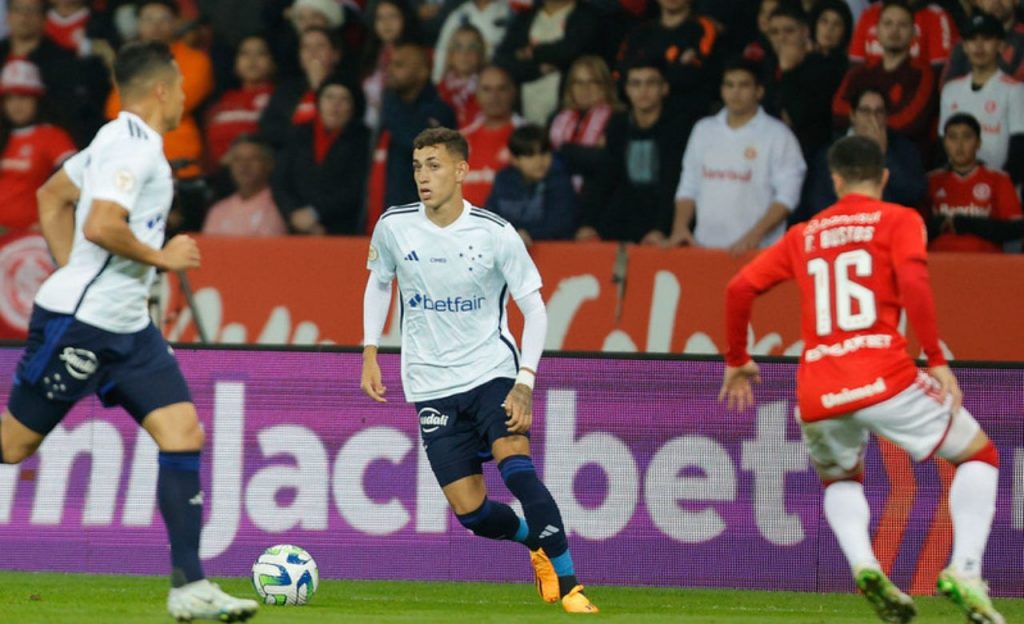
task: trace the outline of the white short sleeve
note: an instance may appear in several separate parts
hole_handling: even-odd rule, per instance
[[[510,224],[506,224],[501,229],[496,247],[499,253],[497,263],[513,298],[517,300],[530,293],[541,288],[542,284],[541,277],[520,236],[514,227]]]
[[[384,282],[389,282],[394,279],[397,269],[393,239],[388,227],[381,218],[374,229],[369,248],[367,262],[367,268],[372,271]]]
[[[130,211],[136,207],[138,198],[143,187],[154,170],[154,152],[141,149],[126,149],[123,144],[117,149],[106,150],[101,154],[95,154],[87,168],[93,190],[92,196],[94,200],[104,200],[116,203]]]
[[[85,170],[90,158],[88,149],[85,149],[67,159],[63,162],[62,166],[66,174],[75,186],[81,189],[84,183]]]
[[[1011,86],[1007,113],[1008,125],[1008,134],[1012,136],[1024,133],[1024,84],[1018,83]]]

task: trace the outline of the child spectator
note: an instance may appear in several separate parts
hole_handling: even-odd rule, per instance
[[[38,67],[25,60],[13,60],[7,62],[0,74],[0,94],[4,100],[0,129],[0,231],[30,228],[38,223],[36,191],[62,162],[75,152],[75,147],[68,133],[56,126],[46,122],[48,118],[44,87]]]
[[[943,143],[949,162],[947,167],[931,172],[928,177],[928,199],[924,213],[928,230],[931,251],[1001,252],[1003,243],[1021,238],[1024,228],[1020,201],[1008,175],[1001,171],[989,168],[977,160],[982,134],[981,126],[976,118],[967,113],[958,113],[948,119],[943,129]]]
[[[512,164],[498,173],[486,208],[509,220],[517,230],[527,247],[537,240],[567,240],[574,235],[576,220],[576,198],[567,169],[554,157],[551,144],[542,127],[534,125],[525,125],[512,132],[509,142]]]

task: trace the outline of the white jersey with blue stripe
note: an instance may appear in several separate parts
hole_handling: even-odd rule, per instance
[[[397,277],[402,308],[402,379],[406,399],[412,403],[463,393],[497,377],[515,377],[519,366],[517,345],[508,328],[506,307],[509,295],[518,299],[542,287],[541,277],[515,228],[499,216],[465,202],[461,216],[443,229],[428,219],[422,202],[394,207],[384,213],[375,227],[367,267],[386,283]]]
[[[158,249],[163,245],[166,220],[173,198],[173,182],[171,169],[164,155],[162,137],[131,112],[121,112],[118,118],[105,125],[87,148],[64,163],[64,171],[80,190],[80,197],[75,212],[75,231],[69,262],[46,280],[35,299],[37,305],[53,312],[73,315],[82,322],[116,333],[132,333],[144,329],[150,322],[147,303],[150,286],[155,273],[154,267],[114,255],[84,237],[83,228],[94,200],[111,201],[127,209],[129,226],[138,241]]]

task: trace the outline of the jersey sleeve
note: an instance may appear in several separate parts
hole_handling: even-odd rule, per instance
[[[62,167],[65,173],[76,187],[80,189],[83,187],[86,167],[90,159],[88,148],[81,151],[64,161]]]
[[[851,62],[860,63],[866,61],[866,46],[869,29],[877,22],[877,18],[872,10],[868,9],[863,12],[857,22],[852,35],[849,45],[848,56]]]
[[[688,199],[696,200],[700,183],[700,165],[703,150],[702,146],[704,135],[706,131],[706,123],[698,122],[687,143],[681,165],[682,170],[675,195],[675,200]]]
[[[922,37],[924,41],[926,58],[927,62],[933,65],[944,65],[950,59],[953,47],[957,42],[957,32],[951,16],[943,9],[936,7],[929,7],[919,13],[920,17],[919,27],[922,31]]]
[[[92,185],[94,200],[104,200],[114,202],[130,212],[134,207],[141,192],[148,178],[153,175],[156,156],[163,157],[162,153],[152,150],[140,149],[136,146],[143,146],[147,144],[136,140],[109,144],[101,153],[93,154],[85,173]]]
[[[397,269],[397,263],[395,259],[394,240],[389,228],[381,218],[374,229],[369,248],[367,262],[367,268],[372,271],[384,282],[389,282],[394,279]]]
[[[782,239],[762,252],[741,270],[741,275],[760,293],[768,290],[779,283],[794,277],[794,273],[791,250],[794,245],[803,245],[802,233],[804,229],[801,225],[788,230]]]
[[[510,293],[514,299],[518,299],[542,287],[542,279],[520,236],[512,224],[507,224],[502,227],[498,237],[496,248],[497,253],[496,262],[508,286]]]
[[[1008,122],[1008,134],[1011,136],[1020,134],[1024,134],[1024,83],[1014,83],[1011,88],[1008,104],[1007,118]]]
[[[897,269],[904,264],[916,260],[926,261],[927,231],[922,217],[914,210],[907,208],[902,208],[897,212],[893,225],[891,245],[891,252],[893,268]]]
[[[773,193],[772,202],[782,204],[791,212],[797,207],[806,174],[807,167],[798,142],[795,136],[789,128],[779,125],[779,131],[780,137],[778,141],[776,158],[772,162],[771,184]]]
[[[51,162],[53,167],[56,168],[75,153],[76,147],[70,137],[66,132],[59,128],[54,127],[47,138],[47,155]]]
[[[1007,174],[1002,174],[997,177],[995,181],[993,218],[1003,220],[1020,220],[1022,217],[1022,211],[1021,202],[1011,179]]]

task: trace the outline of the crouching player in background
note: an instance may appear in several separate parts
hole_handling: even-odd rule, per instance
[[[462,199],[462,183],[468,171],[468,146],[462,134],[444,127],[424,130],[414,141],[413,166],[420,202],[389,208],[375,226],[368,257],[369,278],[364,295],[364,353],[361,387],[374,401],[386,401],[376,349],[391,303],[392,282],[397,276],[402,304],[402,380],[406,399],[417,407],[424,446],[432,469],[459,522],[479,537],[519,541],[530,549],[538,590],[545,602],[559,602],[570,613],[595,613],[599,610],[588,600],[576,578],[564,526],[557,504],[538,476],[530,456],[529,433],[532,420],[532,390],[545,339],[547,318],[540,292],[541,278],[515,228],[503,219]],[[492,455],[505,483],[522,505],[525,518],[519,517],[508,505],[488,499],[481,463]],[[507,326],[506,303],[511,294],[525,318],[521,356]]]
[[[954,533],[952,561],[938,576],[937,588],[978,624],[1001,624],[1005,621],[994,608],[981,575],[982,560],[995,509],[999,459],[996,448],[962,404],[961,390],[941,351],[926,261],[926,231],[916,211],[879,200],[888,177],[880,147],[866,138],[851,136],[836,142],[827,159],[839,201],[810,220],[789,230],[781,241],[755,258],[728,285],[726,297],[728,348],[721,398],[740,411],[753,403],[752,382],[760,381],[758,368],[746,351],[747,331],[754,299],[780,282],[796,279],[801,296],[803,350],[797,376],[798,415],[806,447],[825,486],[824,513],[853,571],[857,586],[885,622],[910,622],[917,613],[912,601],[885,576],[874,554],[869,533],[870,511],[863,489],[863,459],[870,432],[893,441],[919,461],[938,455],[958,467],[948,495]],[[928,374],[917,369],[897,328],[901,304],[928,357]]]

